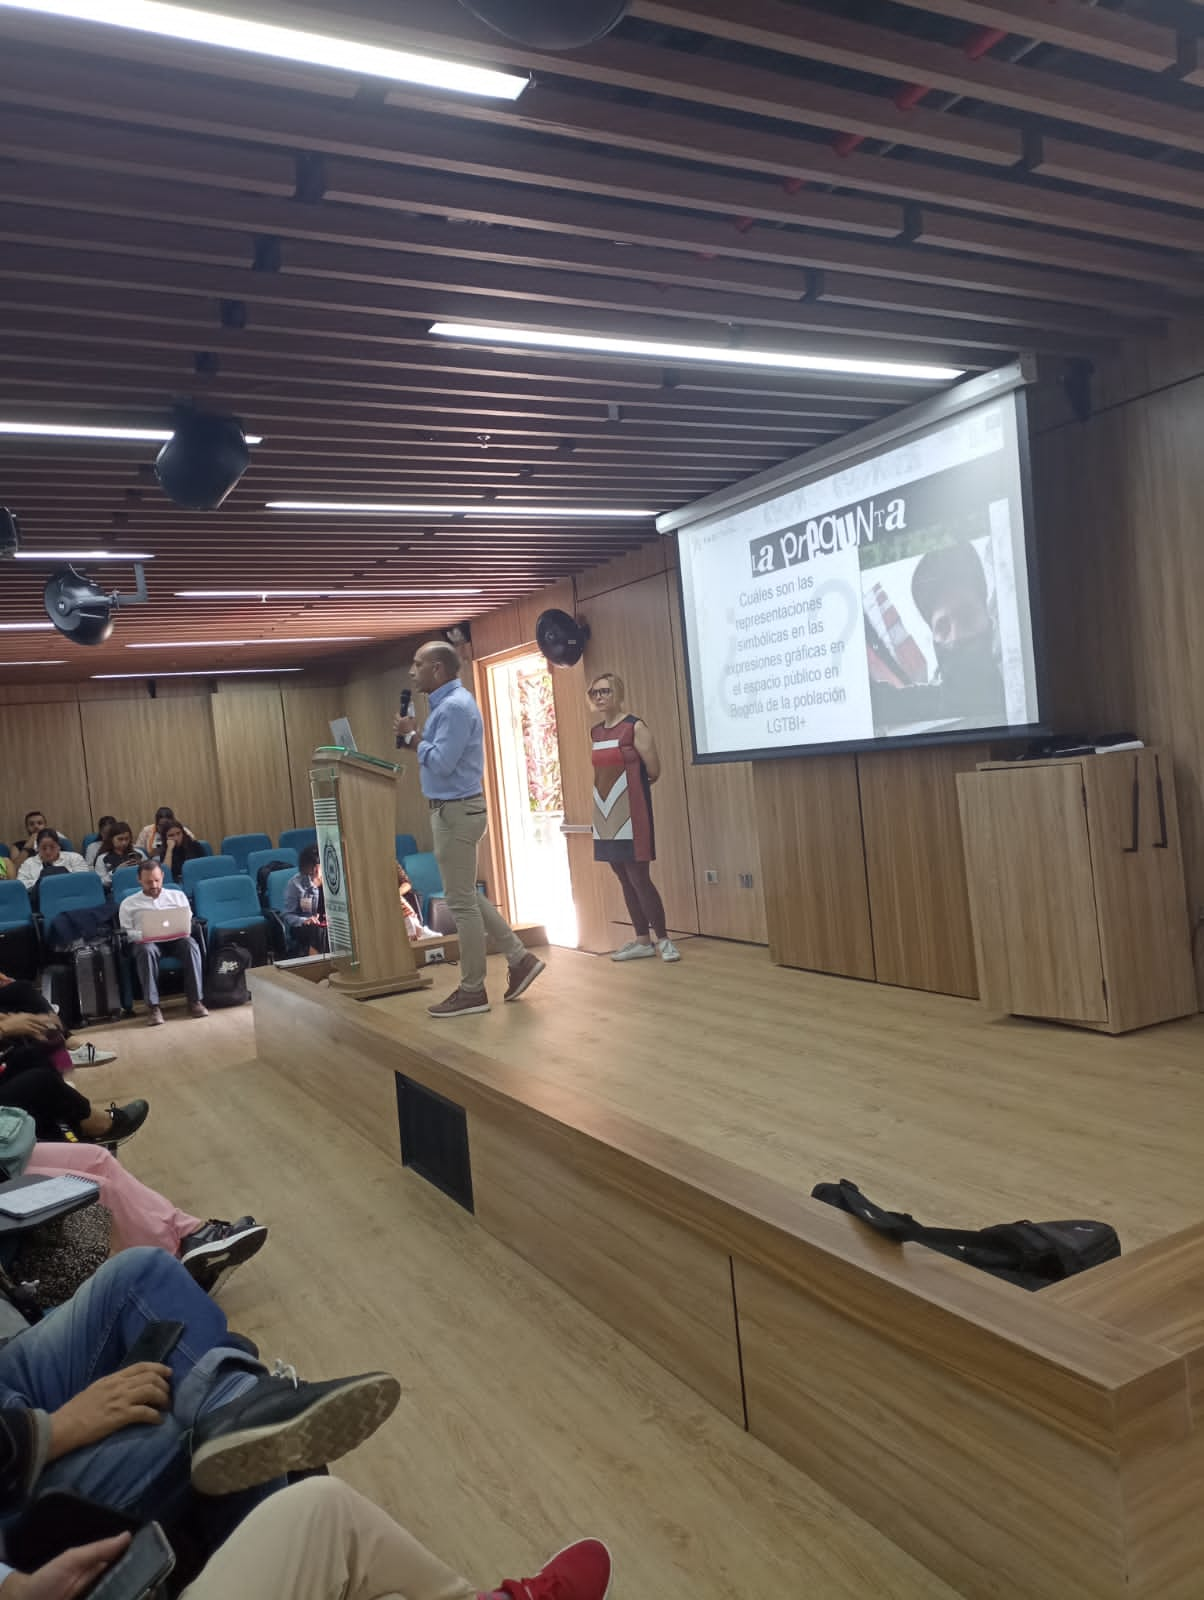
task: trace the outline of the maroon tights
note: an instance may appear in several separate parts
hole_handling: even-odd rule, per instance
[[[620,882],[627,910],[637,938],[646,938],[651,928],[657,940],[665,939],[667,935],[665,911],[661,897],[650,878],[650,863],[645,861],[612,861],[610,864]]]

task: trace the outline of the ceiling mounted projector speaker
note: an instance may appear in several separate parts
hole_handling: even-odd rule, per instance
[[[163,446],[156,460],[156,475],[164,491],[173,502],[187,509],[212,510],[219,507],[238,483],[249,465],[250,453],[243,431],[237,419],[229,416],[205,413],[190,413],[181,417],[171,438]]]
[[[589,625],[559,609],[549,609],[539,616],[536,626],[536,640],[538,648],[551,666],[571,668],[581,660],[585,646],[590,636]]]
[[[569,50],[583,47],[604,37],[621,21],[628,9],[629,0],[460,0],[466,8],[487,25],[511,40],[540,49]]]
[[[114,598],[102,591],[88,578],[73,568],[64,568],[54,573],[47,582],[44,592],[45,609],[56,628],[75,643],[86,646],[100,645],[109,638],[113,630]]]

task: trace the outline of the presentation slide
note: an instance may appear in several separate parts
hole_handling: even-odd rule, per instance
[[[916,434],[846,468],[800,481],[766,502],[683,527],[679,535],[685,631],[696,753],[700,759],[732,759],[835,747],[883,746],[904,738],[936,742],[975,730],[1027,728],[1039,723],[1017,400],[1011,393]]]

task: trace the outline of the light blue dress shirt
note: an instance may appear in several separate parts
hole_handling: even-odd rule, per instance
[[[458,679],[434,691],[429,698],[429,713],[418,747],[421,786],[424,795],[431,800],[464,799],[482,793],[484,757],[482,718],[476,701]]]

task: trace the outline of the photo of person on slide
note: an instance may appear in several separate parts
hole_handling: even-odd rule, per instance
[[[997,726],[1007,722],[1007,710],[996,609],[982,555],[974,542],[963,540],[887,566],[863,571],[863,593],[875,732],[881,734],[917,731],[936,725]]]

